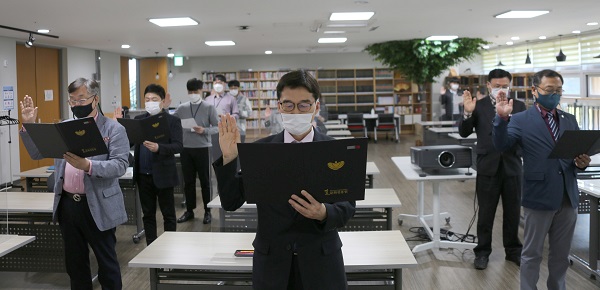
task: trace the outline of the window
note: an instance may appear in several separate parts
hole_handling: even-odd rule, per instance
[[[137,61],[134,57],[129,60],[128,66],[129,70],[129,82],[130,96],[129,94],[131,108],[129,109],[137,109],[138,107],[137,96]]]
[[[600,75],[589,75],[588,78],[588,87],[587,96],[590,97],[600,97]]]

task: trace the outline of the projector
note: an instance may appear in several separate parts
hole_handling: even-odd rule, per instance
[[[438,146],[429,146],[411,147],[411,162],[419,167],[423,170],[435,170],[433,171],[441,170],[463,168],[467,168],[471,167],[473,162],[472,157],[472,151],[471,147],[456,145],[440,145]]]

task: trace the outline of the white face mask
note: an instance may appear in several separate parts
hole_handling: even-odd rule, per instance
[[[459,85],[457,84],[451,84],[450,88],[452,88],[450,89],[456,91],[459,87]]]
[[[154,115],[159,113],[161,111],[160,104],[162,102],[145,102],[145,109],[150,115]]]
[[[195,103],[200,103],[202,99],[201,100],[201,95],[199,94],[191,94],[187,95],[189,96],[191,102],[197,104]]]
[[[505,96],[508,96],[510,89],[508,88],[492,88],[491,92],[491,96],[495,99],[499,94],[500,92],[504,92]]]
[[[221,84],[218,83],[214,84],[214,90],[218,93],[222,93],[224,89],[224,86]]]
[[[312,121],[313,113],[294,114],[288,113],[283,113],[281,114],[283,126],[285,130],[287,130],[290,134],[295,135],[300,135],[307,132],[312,126]],[[316,102],[314,106],[316,110]]]
[[[229,91],[232,96],[236,97],[238,95],[239,91],[235,89],[233,89]]]

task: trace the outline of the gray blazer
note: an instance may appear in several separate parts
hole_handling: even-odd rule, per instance
[[[98,128],[106,143],[109,154],[94,156],[89,158],[92,162],[91,175],[84,174],[84,185],[91,214],[99,230],[104,231],[113,228],[127,221],[127,215],[125,209],[123,195],[119,183],[119,177],[125,174],[128,165],[129,141],[124,127],[117,122],[99,114],[96,121]],[[62,159],[55,159],[55,182],[54,191],[55,195],[53,207],[53,221],[57,222],[57,210],[62,194],[66,161]],[[24,145],[32,159],[38,160],[43,158],[27,132],[20,132],[21,138]]]

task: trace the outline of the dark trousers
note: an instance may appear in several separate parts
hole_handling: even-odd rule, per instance
[[[98,262],[98,279],[103,289],[122,289],[122,285],[120,269],[115,248],[116,243],[115,228],[104,231],[100,231],[96,225],[90,212],[86,197],[77,202],[63,193],[57,210],[59,223],[64,242],[66,270],[70,278],[71,289],[82,290],[93,290],[90,265],[88,244],[92,249]]]
[[[292,265],[290,270],[290,274],[288,282],[287,290],[302,290],[304,289],[301,278],[301,275],[298,263],[298,259],[296,255],[294,255],[292,259]]]
[[[210,162],[209,147],[204,148],[183,148],[181,155],[181,163],[184,181],[184,190],[186,201],[186,205],[187,211],[193,211],[196,207],[196,174],[200,180],[201,185],[202,197],[205,211],[208,210],[207,205],[210,201],[211,196],[210,192],[211,188],[210,179]]]
[[[477,175],[476,184],[476,192],[479,206],[477,228],[478,243],[474,250],[476,256],[490,256],[492,249],[492,236],[495,214],[500,198],[502,198],[503,216],[503,243],[506,255],[511,256],[520,255],[522,249],[522,245],[518,236],[518,231],[520,216],[520,208],[521,192],[520,177],[516,176],[506,176],[501,165],[496,176],[491,176]]]
[[[157,207],[157,200],[162,214],[164,223],[163,223],[165,231],[176,231],[176,217],[174,201],[174,187],[161,188],[157,188],[154,183],[152,175],[139,174],[138,179],[138,188],[143,214],[143,222],[147,245],[151,244],[157,237],[156,211]]]

